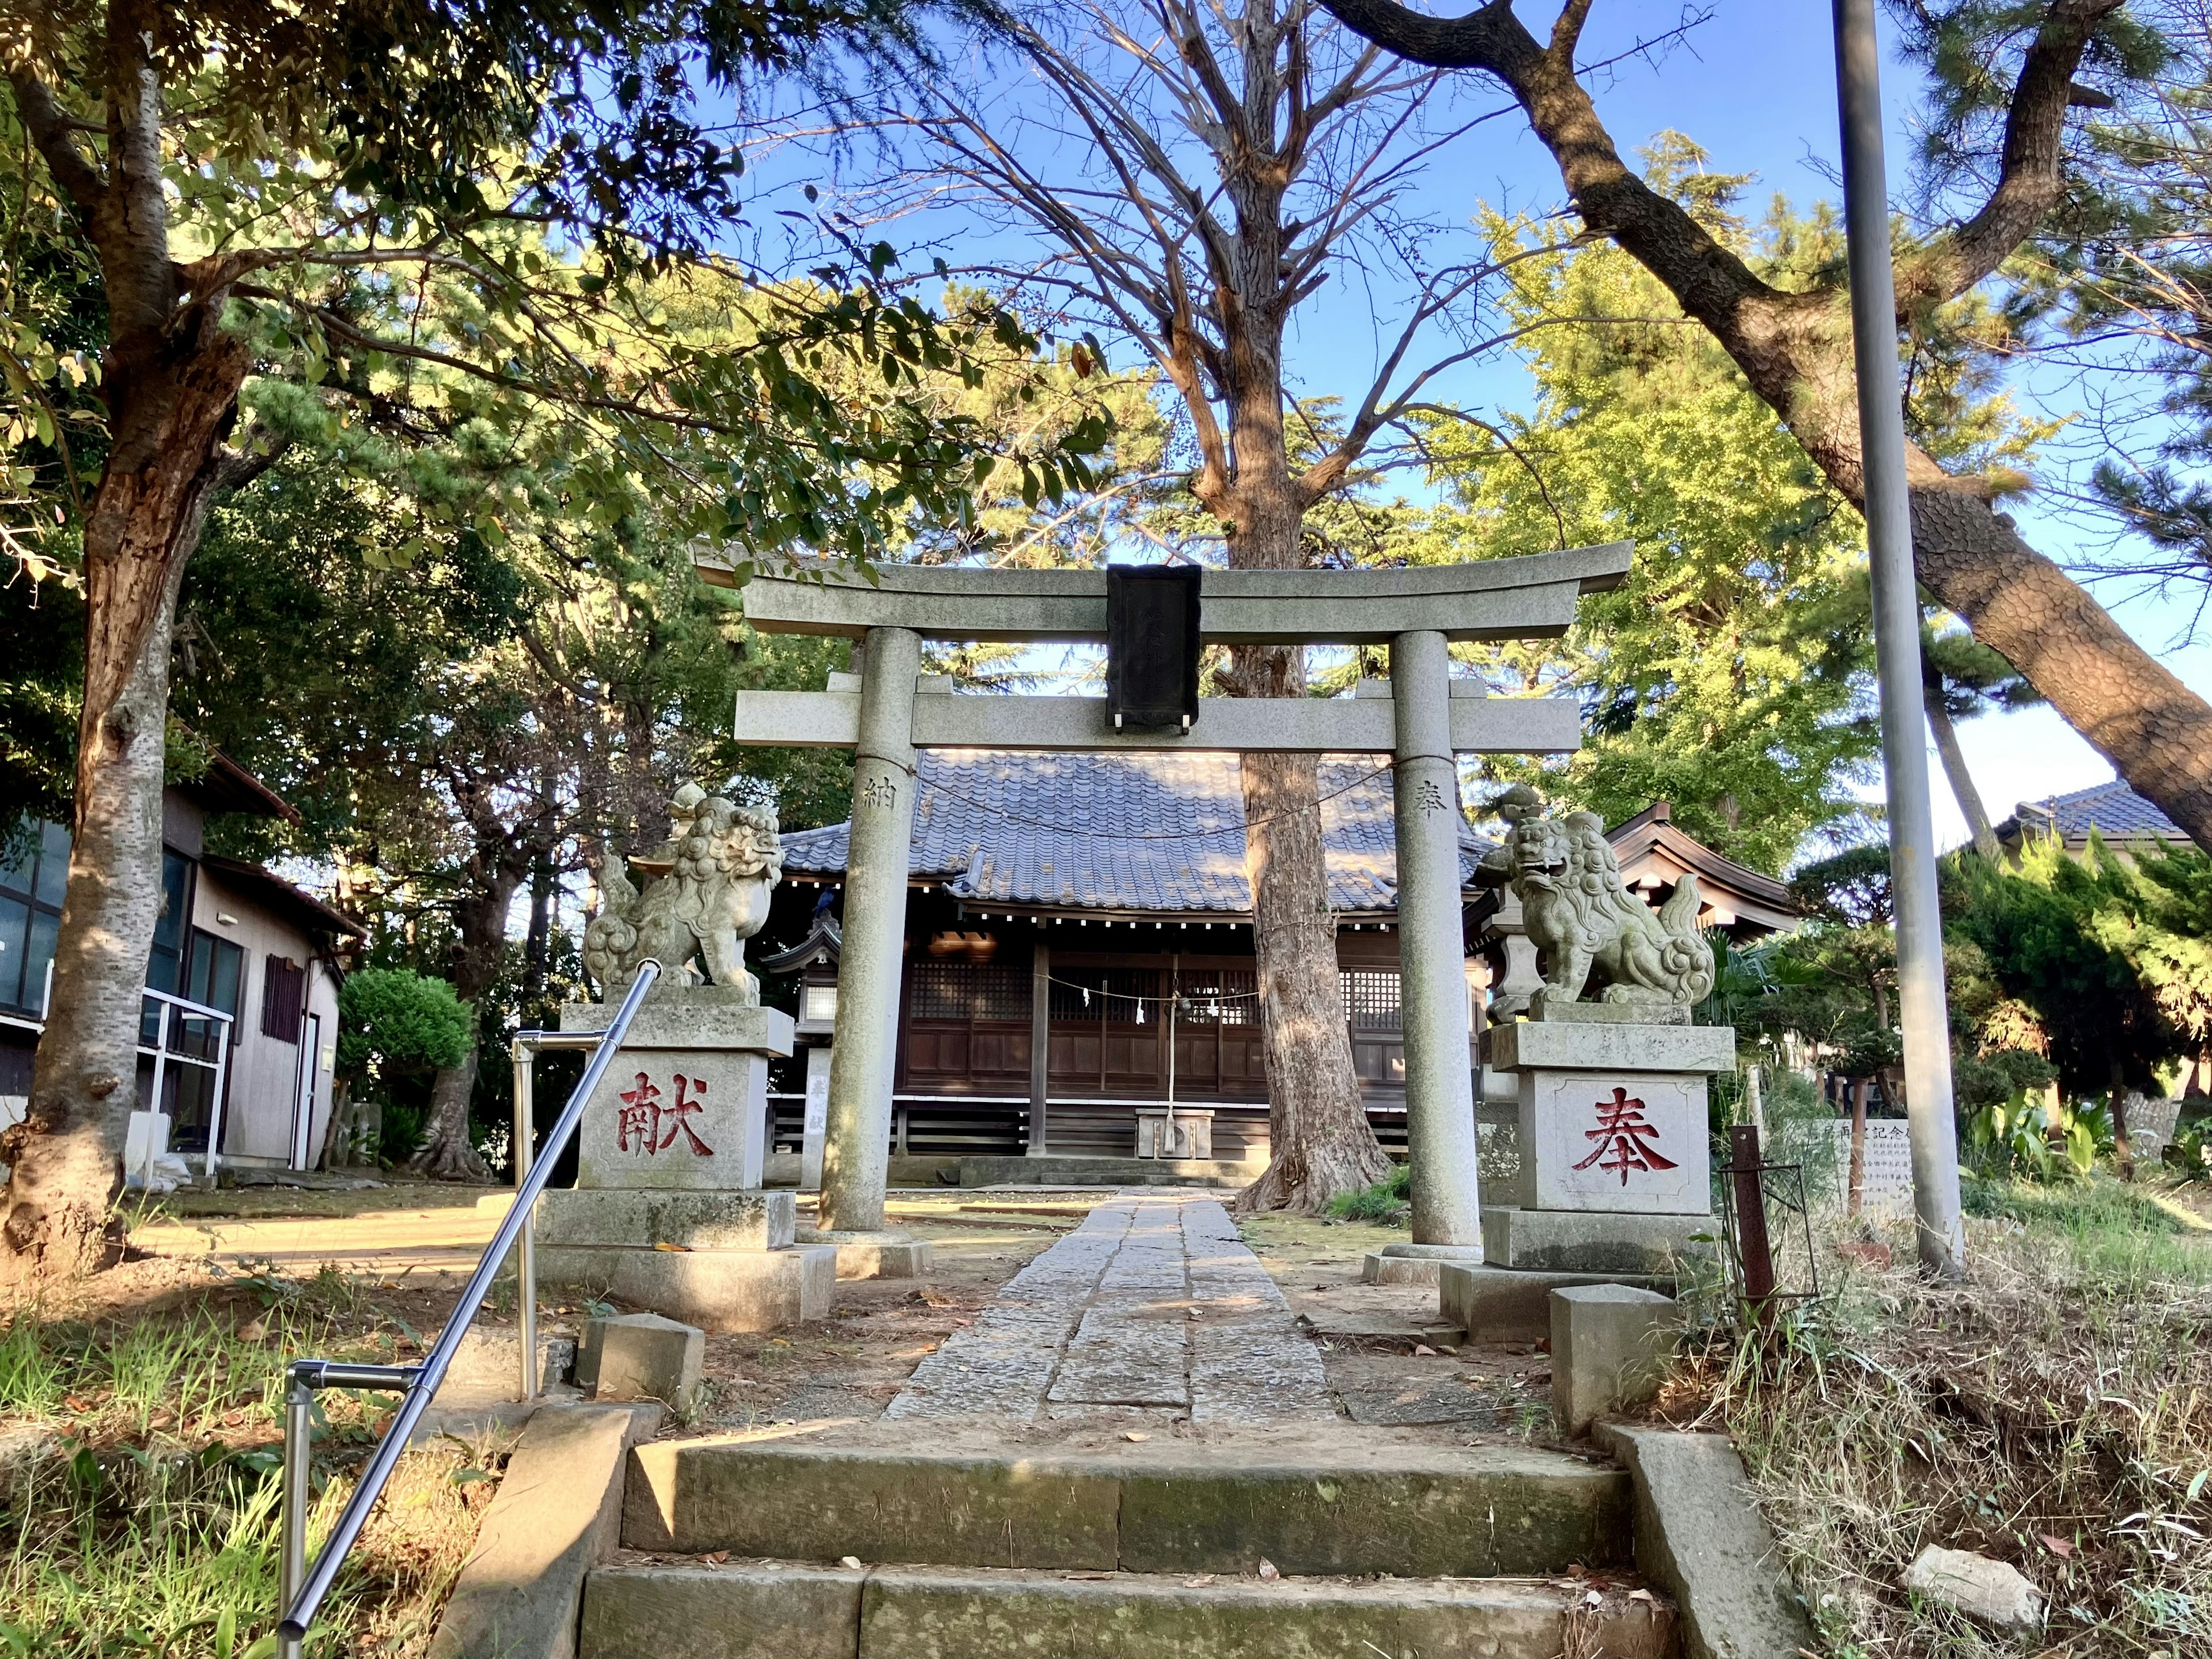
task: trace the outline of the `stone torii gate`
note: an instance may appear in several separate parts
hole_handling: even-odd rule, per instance
[[[835,675],[825,692],[750,691],[738,695],[734,738],[746,745],[848,747],[856,750],[837,1024],[830,1085],[820,1224],[826,1232],[883,1229],[917,748],[964,747],[1023,750],[1135,749],[1393,754],[1413,1254],[1481,1260],[1475,1110],[1462,927],[1456,753],[1565,753],[1579,747],[1579,708],[1571,700],[1488,698],[1478,682],[1450,679],[1447,644],[1559,637],[1573,623],[1579,595],[1618,587],[1632,565],[1631,543],[1468,564],[1371,570],[1204,570],[1199,637],[1211,644],[1387,645],[1390,679],[1348,699],[1203,698],[1188,729],[1115,729],[1098,697],[951,696],[951,682],[920,676],[922,640],[1065,643],[1106,639],[1109,628],[1105,570],[1010,570],[884,565],[870,582],[844,567],[813,564],[744,582],[746,619],[759,631],[844,636],[864,641],[860,675]],[[700,573],[711,584],[738,585],[730,563],[702,556]]]

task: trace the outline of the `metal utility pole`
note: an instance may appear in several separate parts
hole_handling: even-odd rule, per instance
[[[1874,0],[1833,0],[1856,373],[1869,553],[1918,1256],[1924,1270],[1944,1279],[1962,1277],[1965,1267],[1954,1113],[1919,647],[1919,614],[1908,500]]]

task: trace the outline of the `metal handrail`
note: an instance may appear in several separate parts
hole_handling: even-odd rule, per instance
[[[418,1367],[357,1366],[322,1360],[295,1360],[287,1368],[286,1431],[280,1593],[285,1609],[276,1631],[281,1659],[297,1659],[307,1630],[457,1352],[468,1327],[478,1312],[505,1258],[522,1233],[556,1164],[662,967],[649,958],[644,962],[547,1139],[544,1152],[523,1182],[437,1341]],[[329,1538],[311,1567],[304,1560],[309,1447],[314,1391],[325,1386],[404,1389],[404,1395]]]

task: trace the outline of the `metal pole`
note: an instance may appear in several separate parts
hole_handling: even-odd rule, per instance
[[[288,1609],[298,1594],[307,1569],[307,1522],[310,1487],[313,1389],[299,1368],[288,1368],[284,1399],[284,1430],[279,1571],[279,1607]],[[280,1635],[277,1644],[278,1659],[300,1659],[304,1637]]]
[[[533,1219],[526,1211],[516,1244],[520,1400],[526,1403],[538,1395],[536,1284]],[[534,1050],[518,1039],[513,1047],[514,1126],[511,1156],[517,1193],[516,1203],[532,1168],[534,1122]]]
[[[1906,1089],[1919,1261],[1924,1270],[1946,1279],[1964,1275],[1965,1252],[1919,645],[1920,622],[1907,489],[1874,0],[1835,0],[1833,8],[1864,500],[1870,562]]]
[[[880,626],[870,630],[866,644],[846,884],[836,1040],[833,1045],[818,1224],[822,1231],[875,1231],[884,1227],[884,1206],[915,790],[913,708],[921,659],[921,636],[908,629]]]
[[[513,1207],[501,1223],[444,1328],[420,1367],[331,1533],[279,1625],[279,1638],[302,1638],[421,1418],[440,1385],[466,1332],[467,1326],[483,1300],[589,1102],[617,1052],[647,994],[663,971],[657,960],[644,961],[547,1140],[546,1154],[519,1187]],[[332,1376],[350,1372],[339,1364],[323,1364],[320,1370]]]
[[[1463,1249],[1473,1261],[1482,1259],[1477,1139],[1462,915],[1458,781],[1449,731],[1450,690],[1448,644],[1441,632],[1401,634],[1391,642],[1389,661],[1395,721],[1395,815],[1398,868],[1398,927],[1413,1244]]]

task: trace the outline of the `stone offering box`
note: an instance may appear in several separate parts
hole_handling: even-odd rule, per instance
[[[1212,1159],[1213,1111],[1210,1109],[1176,1109],[1172,1115],[1172,1131],[1170,1134],[1170,1115],[1166,1108],[1136,1108],[1136,1158],[1204,1161]]]
[[[827,1316],[834,1293],[836,1252],[833,1245],[797,1246],[795,1196],[760,1188],[767,1133],[766,1071],[769,1060],[792,1052],[793,1023],[786,1013],[747,1004],[744,988],[674,985],[650,992],[620,1053],[587,1106],[580,1131],[577,1187],[544,1194],[538,1221],[538,1274],[548,1281],[578,1284],[715,1332],[758,1331]],[[563,1030],[603,1030],[612,1013],[605,1004],[565,1005]]]

